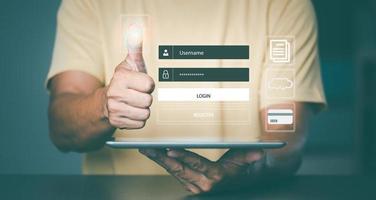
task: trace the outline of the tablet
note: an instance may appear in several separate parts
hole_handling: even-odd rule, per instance
[[[244,142],[222,141],[180,141],[166,140],[154,141],[156,140],[148,141],[118,141],[112,140],[114,141],[106,141],[106,145],[113,148],[126,149],[150,148],[178,148],[201,149],[216,149],[239,148],[262,149],[271,149],[280,148],[284,147],[287,143],[283,141],[262,141]]]

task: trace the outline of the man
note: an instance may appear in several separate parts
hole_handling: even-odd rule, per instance
[[[302,148],[306,137],[305,130],[311,114],[325,103],[321,81],[317,49],[317,35],[314,12],[311,3],[307,0],[246,0],[242,1],[210,0],[196,0],[192,1],[172,0],[139,1],[135,0],[63,0],[59,12],[55,47],[50,71],[48,75],[48,88],[50,92],[49,120],[50,124],[50,136],[55,145],[62,151],[84,152],[83,172],[87,174],[157,174],[164,173],[161,167],[174,176],[191,192],[196,193],[211,191],[226,183],[239,181],[241,177],[251,180],[258,180],[270,174],[281,175],[290,175],[296,172],[300,165]],[[235,127],[243,133],[260,133],[257,138],[283,140],[289,142],[286,147],[276,150],[240,150],[230,149],[225,153],[219,150],[201,151],[144,149],[140,151],[146,158],[136,151],[128,150],[115,150],[104,147],[104,142],[121,131],[125,137],[134,137],[132,130],[139,129],[143,137],[162,137],[165,129],[158,126],[153,111],[158,105],[153,102],[153,91],[157,77],[158,59],[156,54],[159,44],[187,44],[249,44],[251,48],[251,87],[252,94],[250,105],[253,111],[251,125]],[[268,36],[288,36],[294,39],[294,54],[292,66],[278,66],[273,69],[292,68],[295,72],[295,95],[288,98],[278,99],[269,102],[264,95],[266,69],[271,67],[267,63],[268,53]],[[134,60],[124,60],[126,54],[122,54],[121,21],[123,15],[147,15],[152,23],[152,31],[150,41],[144,44],[143,54],[148,74],[132,70],[130,66]],[[264,124],[267,105],[295,104],[295,128],[293,132],[266,132]],[[218,132],[229,134],[225,124],[221,130],[213,130],[200,126],[193,126],[172,130],[177,132],[182,129],[189,133],[209,131],[213,136],[222,137]],[[146,157],[157,163],[153,165]]]

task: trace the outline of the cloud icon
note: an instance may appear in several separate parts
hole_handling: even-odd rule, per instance
[[[272,78],[268,83],[268,87],[269,89],[282,90],[291,89],[293,86],[293,81],[287,78]]]

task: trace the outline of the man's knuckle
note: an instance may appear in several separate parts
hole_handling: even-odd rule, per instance
[[[118,122],[119,121],[114,118],[115,117],[109,116],[109,122],[112,126],[119,127],[120,125],[120,123]]]
[[[117,109],[115,105],[115,102],[112,100],[108,100],[107,104],[107,108],[110,113],[113,113],[117,111]]]
[[[113,108],[115,107],[110,104],[108,104],[107,109],[109,113],[115,113],[116,112],[116,108]]]
[[[111,125],[114,125],[114,120],[110,115],[108,119],[108,120]]]
[[[145,81],[144,87],[146,91],[152,91],[154,89],[154,85],[155,85],[153,80],[150,76],[146,76]]]
[[[184,189],[189,192],[193,192],[189,186],[184,186]]]
[[[143,121],[137,121],[135,125],[136,128],[143,128],[144,127],[146,123]]]
[[[122,96],[123,92],[117,85],[118,84],[111,83],[111,84],[107,90],[106,93],[107,98],[110,99],[116,99]]]
[[[214,184],[215,183],[210,180],[206,178],[202,178],[205,180],[203,180],[201,185],[202,185],[201,187],[202,191],[207,192],[211,191],[214,185]]]
[[[106,97],[109,98],[113,97],[114,93],[113,87],[109,87],[106,92]]]
[[[120,64],[116,66],[115,71],[116,72],[124,72],[128,71],[127,68],[128,68],[128,64],[125,62],[121,62]]]
[[[145,106],[147,107],[151,106],[153,100],[152,95],[147,95],[145,99]]]
[[[118,67],[117,69],[116,67],[115,73],[113,75],[113,80],[119,80],[126,75],[126,70],[123,68]]]
[[[115,71],[114,75],[115,77],[116,73],[122,70],[123,66],[122,67],[120,63],[115,69],[114,71]]]
[[[171,168],[169,171],[171,173],[176,176],[181,176],[183,175],[185,170],[183,165],[175,164],[177,165],[175,165],[172,167]]]
[[[209,171],[211,172],[208,173],[208,177],[209,177],[215,181],[215,182],[219,182],[223,179],[224,175],[224,172],[223,174],[222,170],[216,168]]]
[[[149,109],[145,109],[143,110],[143,114],[142,118],[146,120],[147,119],[150,117],[150,110]]]
[[[151,106],[152,100],[152,96],[148,94],[146,94],[142,96],[140,101],[139,106],[144,107],[142,108],[147,108]]]
[[[205,171],[206,170],[206,166],[199,160],[192,162],[192,166],[193,168],[201,171]]]
[[[214,174],[211,178],[216,182],[220,182],[223,178],[223,173],[216,173],[218,174]]]

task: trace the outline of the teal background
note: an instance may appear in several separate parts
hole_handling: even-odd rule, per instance
[[[47,114],[48,95],[44,87],[44,81],[50,62],[54,39],[56,13],[60,2],[56,0],[16,0],[2,1],[0,3],[0,126],[0,173],[10,174],[35,173],[33,174],[54,173],[63,174],[80,173],[81,155],[76,153],[61,153],[53,146],[48,137]],[[373,23],[363,14],[368,12],[366,4],[340,0],[313,0],[317,12],[319,25],[319,42],[322,65],[322,73],[329,106],[326,111],[319,114],[313,119],[306,150],[306,161],[301,169],[301,173],[321,174],[326,173],[356,173],[356,151],[357,119],[356,115],[357,103],[356,78],[356,53],[364,44],[369,45],[367,41],[372,41],[374,31],[365,23]],[[358,16],[364,25],[358,23]]]
[[[80,155],[73,153],[65,154],[60,152],[53,146],[48,137],[47,114],[48,95],[44,87],[44,80],[49,67],[54,40],[56,12],[60,2],[55,0],[12,0],[8,1],[1,1],[0,6],[0,83],[1,87],[0,110],[0,173],[80,173]]]

